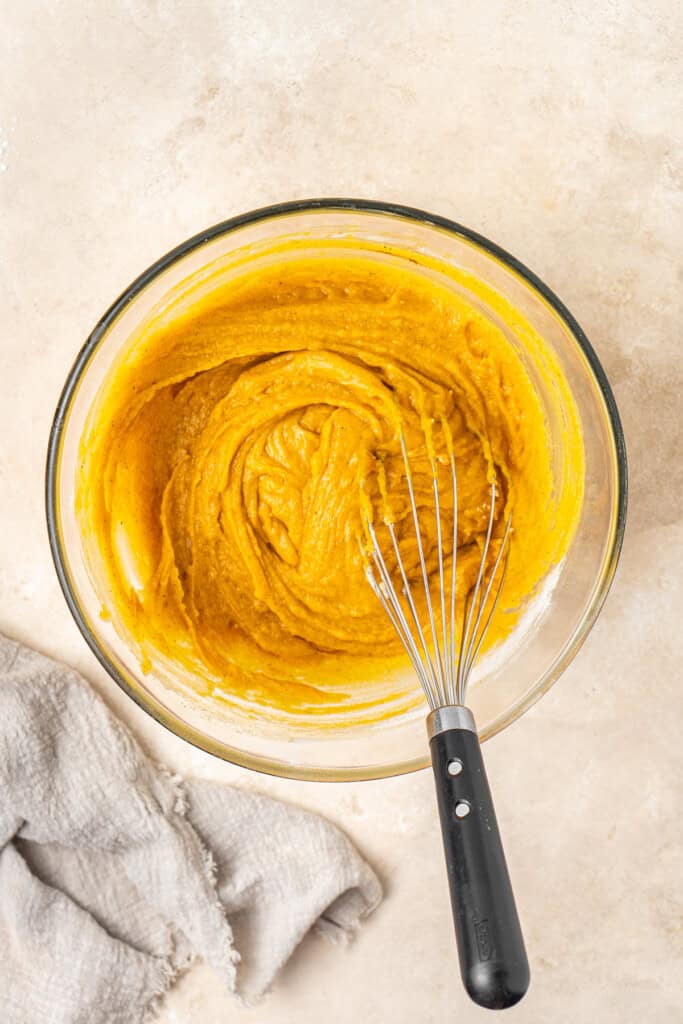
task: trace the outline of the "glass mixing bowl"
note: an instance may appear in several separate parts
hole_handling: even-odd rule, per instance
[[[484,740],[514,721],[552,685],[579,649],[595,621],[614,575],[625,527],[627,484],[625,444],[615,401],[601,365],[581,328],[556,296],[536,276],[493,243],[454,222],[421,211],[384,203],[334,199],[293,202],[258,210],[220,223],[177,247],[138,277],[99,321],[73,365],[58,404],[49,442],[46,484],[47,519],[52,553],[65,598],[89,646],[110,675],[139,705],[178,736],[228,761],[262,771],[295,778],[338,780],[377,778],[420,769],[429,761],[423,709],[417,706],[378,725],[304,730],[273,727],[265,718],[248,721],[207,711],[201,702],[167,685],[152,672],[143,674],[133,648],[100,613],[103,604],[88,566],[75,508],[79,448],[88,414],[118,354],[143,320],[179,293],[189,280],[198,288],[208,268],[229,268],[235,253],[247,254],[251,265],[281,241],[294,241],[301,251],[310,252],[332,239],[338,247],[346,239],[376,252],[384,246],[463,271],[461,291],[467,295],[467,273],[515,307],[516,323],[501,325],[526,364],[525,332],[530,325],[554,354],[573,396],[583,436],[585,464],[584,495],[577,531],[567,555],[545,583],[546,600],[536,602],[534,616],[524,616],[514,632],[518,641],[484,662],[468,698]],[[554,412],[542,377],[535,380],[545,406],[558,486],[563,486],[562,410]],[[497,316],[478,295],[471,301],[488,315]]]

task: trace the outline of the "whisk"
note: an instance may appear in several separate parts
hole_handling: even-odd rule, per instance
[[[393,523],[385,522],[396,564],[397,585],[393,581],[373,523],[365,516],[370,549],[366,564],[367,577],[402,642],[422,686],[430,709],[427,724],[462,978],[470,997],[481,1006],[498,1010],[516,1004],[529,986],[529,966],[486,774],[474,718],[466,703],[468,682],[499,600],[508,563],[512,513],[508,516],[496,555],[491,557],[497,493],[495,479],[491,484],[488,522],[475,584],[465,599],[460,629],[456,631],[457,477],[454,453],[449,453],[453,495],[452,552],[449,586],[444,558],[440,495],[435,456],[430,453],[436,526],[439,599],[433,599],[406,439],[400,436],[410,508],[416,536],[419,568],[426,609],[426,625],[422,626]]]

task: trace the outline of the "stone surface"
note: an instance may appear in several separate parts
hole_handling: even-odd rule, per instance
[[[347,951],[308,938],[266,1003],[256,1011],[240,1010],[204,966],[186,976],[164,1003],[160,1024],[250,1020],[273,1024],[475,1021],[484,1017],[464,996],[458,978],[431,780],[427,773],[380,783],[328,786],[269,780],[221,764],[165,733],[122,695],[90,656],[65,607],[52,569],[43,518],[43,465],[51,415],[69,365],[96,318],[132,277],[174,244],[218,219],[277,200],[315,195],[352,195],[411,203],[452,217],[492,237],[537,271],[563,298],[591,337],[614,385],[628,437],[632,484],[629,532],[617,581],[597,628],[553,692],[485,750],[533,964],[532,990],[508,1017],[523,1024],[637,1024],[682,1021],[683,932],[681,615],[683,464],[681,457],[681,226],[683,214],[681,8],[674,0],[491,3],[227,0],[127,0],[119,5],[47,0],[21,5],[2,0],[0,42],[0,299],[4,332],[0,341],[0,628],[80,668],[156,756],[184,773],[238,782],[323,811],[350,833],[380,869],[388,899]]]

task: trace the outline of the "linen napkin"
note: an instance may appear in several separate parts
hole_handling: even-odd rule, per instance
[[[248,1004],[262,996],[305,934],[313,927],[336,938],[347,938],[382,898],[376,875],[338,828],[318,816],[277,801],[218,784],[180,779],[151,764],[129,733],[74,671],[0,635],[0,985],[3,1024],[133,1024],[146,1018],[178,973],[199,955],[221,973],[228,987]]]

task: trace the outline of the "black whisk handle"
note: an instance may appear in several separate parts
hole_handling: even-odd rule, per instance
[[[474,721],[468,708],[448,707],[434,712],[429,716],[430,744],[462,978],[468,993],[474,1002],[486,1008],[501,1009],[515,1005],[527,991],[530,978],[528,961]]]

